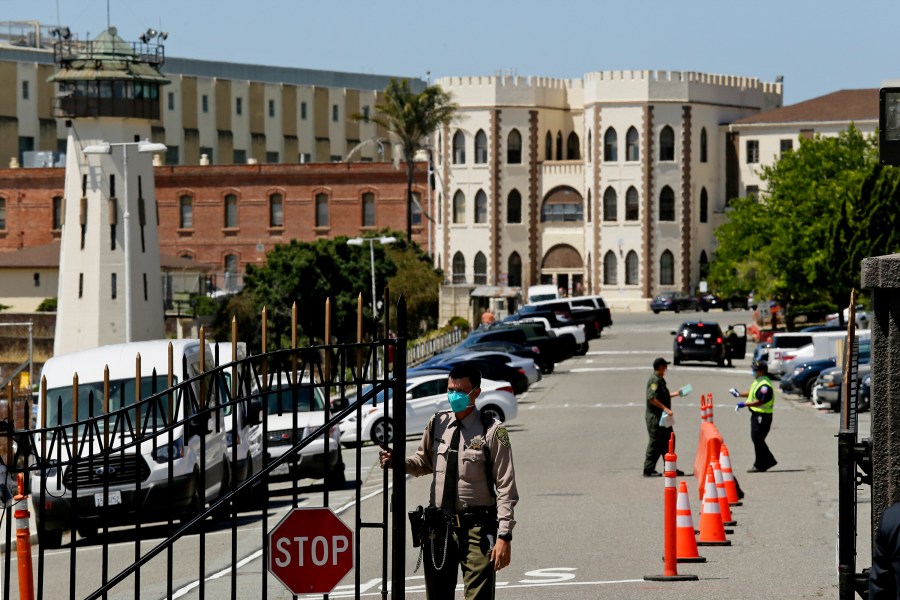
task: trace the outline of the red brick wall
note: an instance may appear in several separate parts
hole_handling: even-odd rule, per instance
[[[308,242],[323,237],[363,235],[367,230],[388,227],[401,232],[406,230],[406,182],[404,169],[395,169],[388,163],[313,163],[290,165],[249,165],[156,167],[155,174],[160,223],[159,236],[161,249],[165,254],[189,255],[199,262],[222,269],[225,254],[238,254],[241,272],[246,263],[260,261],[274,245],[296,239]],[[0,230],[0,252],[49,243],[58,238],[59,232],[52,232],[52,197],[63,193],[64,169],[2,169],[0,173],[0,198],[6,199],[6,230]],[[269,228],[269,195],[276,192],[283,196],[284,228]],[[225,230],[224,225],[224,198],[230,192],[238,197],[238,228]],[[329,227],[315,228],[315,195],[323,192],[329,196]],[[186,194],[193,198],[193,229],[179,230],[179,197]],[[375,193],[375,227],[362,227],[362,196],[366,191]],[[424,165],[416,171],[416,188],[425,198],[426,171]],[[413,228],[413,239],[423,246],[428,240],[423,218],[423,227]],[[263,252],[257,251],[257,244],[263,244]]]

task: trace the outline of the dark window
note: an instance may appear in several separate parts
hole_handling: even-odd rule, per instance
[[[705,251],[706,250],[702,250],[699,259],[699,275],[701,280],[707,279],[709,272],[709,264],[708,257]]]
[[[275,101],[271,99],[268,102],[268,109],[269,117],[275,117]]]
[[[585,204],[585,211],[588,223],[590,223],[592,218],[592,199],[591,190],[588,190],[586,199]]]
[[[179,227],[182,229],[189,229],[193,228],[192,197],[187,195],[182,195],[179,200],[180,217],[179,218]]]
[[[626,256],[626,270],[625,285],[637,285],[639,282],[639,263],[637,253],[632,250]]]
[[[464,193],[459,189],[455,194],[453,200],[453,223],[465,223],[465,198]]]
[[[614,162],[618,160],[617,155],[617,134],[615,128],[608,128],[605,133],[604,138],[604,153],[603,160],[607,162]]]
[[[781,139],[780,142],[780,151],[782,155],[787,152],[792,151],[793,147],[793,139]]]
[[[664,186],[659,197],[659,221],[675,221],[675,196],[673,190],[668,186]]]
[[[474,262],[474,272],[473,283],[484,285],[487,283],[487,261],[485,256],[482,252],[478,252],[475,257]]]
[[[606,252],[603,261],[603,285],[617,285],[617,258],[615,254],[612,250]]]
[[[316,227],[329,227],[329,216],[328,195],[324,193],[320,193],[315,195],[315,205],[316,209],[315,224]]]
[[[479,190],[476,195],[475,200],[475,223],[487,223],[487,196],[483,190]]]
[[[52,229],[56,230],[61,229],[63,222],[63,204],[64,206],[63,198],[59,196],[55,196],[52,200]]]
[[[586,146],[586,160],[591,163],[592,159],[592,150],[591,145],[592,139],[592,135],[590,130],[588,130]]]
[[[19,150],[18,155],[19,164],[24,167],[24,155],[26,152],[30,152],[34,151],[34,138],[29,136],[20,136],[18,139]]]
[[[637,221],[639,218],[639,199],[637,190],[632,186],[626,191],[625,210],[625,221]]]
[[[515,129],[513,129],[508,136],[507,145],[507,163],[512,164],[520,164],[522,160],[522,153],[521,149],[522,143],[521,134]]]
[[[209,105],[208,96],[204,93],[201,98],[201,104],[202,108],[201,109],[203,113],[208,113],[209,109]]]
[[[483,130],[479,130],[476,134],[475,139],[475,164],[486,164],[488,159],[487,137]]]
[[[363,226],[371,227],[375,225],[375,195],[371,192],[367,192],[362,195],[363,219]]]
[[[508,262],[508,268],[507,285],[514,287],[522,286],[522,261],[520,256],[517,252],[513,252],[509,257]]]
[[[746,197],[751,198],[754,200],[757,200],[759,195],[759,187],[755,185],[747,185],[746,188]]]
[[[307,118],[307,104],[305,101],[300,103],[300,116],[301,120],[306,120]]]
[[[421,200],[421,193],[417,192],[412,192],[412,200],[410,208],[410,221],[411,225],[422,225],[422,216],[423,212]]]
[[[225,256],[224,261],[224,289],[230,292],[237,291],[237,282],[238,276],[239,260],[237,255],[230,254]]]
[[[279,193],[274,193],[269,195],[269,227],[283,227],[284,223],[283,214],[283,196]]]
[[[29,100],[29,82],[27,81],[23,81],[22,84],[22,98],[27,100],[28,98]]]
[[[233,164],[245,164],[247,161],[246,150],[234,149],[233,152]]]
[[[660,260],[660,285],[674,285],[674,256],[669,250],[665,250],[661,255]]]
[[[617,221],[617,193],[613,187],[608,187],[605,192],[603,198],[603,221]]]
[[[708,162],[708,145],[707,132],[705,127],[701,129],[700,140],[700,162],[704,163]]]
[[[148,301],[148,284],[147,275],[146,273],[142,273],[143,287],[143,296],[145,301]]]
[[[746,164],[755,164],[759,162],[759,144],[758,140],[746,140]]]
[[[242,115],[242,98],[237,96],[235,106],[235,111],[237,115]]]
[[[117,273],[111,273],[111,299],[117,299]]]
[[[545,161],[551,161],[553,157],[553,149],[552,134],[548,131],[545,137],[545,153],[544,155]]]
[[[82,298],[83,296],[84,280],[84,275],[83,273],[79,273],[78,288],[78,298]]]
[[[704,186],[701,190],[700,199],[700,214],[699,218],[701,223],[707,223],[708,219],[708,195]]]
[[[578,136],[575,132],[571,132],[567,139],[567,147],[566,156],[568,160],[580,160],[580,141]]]
[[[563,160],[563,140],[561,131],[558,131],[556,138],[556,154],[555,156],[556,160]]]
[[[180,161],[179,146],[167,144],[167,148],[165,158],[165,165],[178,165]]]
[[[40,273],[37,272],[33,274],[34,287],[40,287]]]
[[[278,151],[266,151],[266,162],[269,164],[275,164],[279,163],[280,159],[280,155]]]
[[[224,219],[224,226],[227,228],[234,228],[238,227],[238,200],[236,194],[227,194],[224,200],[225,208]]]
[[[465,268],[465,258],[461,252],[456,252],[453,257],[452,264],[452,278],[453,283],[466,283]]]
[[[675,137],[673,129],[667,125],[661,130],[659,141],[660,146],[659,151],[659,161],[674,161],[675,157]]]
[[[465,164],[466,159],[465,154],[465,139],[462,131],[457,131],[454,135],[452,142],[453,150],[453,164]]]
[[[368,123],[370,119],[370,106],[366,105],[362,107],[362,117],[364,122]]]
[[[522,213],[521,206],[522,202],[520,193],[516,190],[514,188],[509,194],[507,198],[507,223],[522,223]]]
[[[579,194],[570,188],[561,188],[551,193],[543,203],[541,211],[541,222],[583,222],[583,200]]]
[[[335,103],[332,107],[332,121],[334,122],[338,122],[339,120],[339,106]]]
[[[173,92],[169,92],[167,95],[168,106],[168,110],[170,110],[170,111],[175,109],[175,95]]]

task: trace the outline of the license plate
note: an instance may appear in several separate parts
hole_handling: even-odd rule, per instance
[[[122,503],[121,491],[111,491],[107,494],[103,493],[97,493],[94,495],[95,503],[95,507],[100,507],[118,505]]]
[[[705,340],[703,339],[697,338],[699,339],[695,339],[695,344],[698,345],[705,345]]]

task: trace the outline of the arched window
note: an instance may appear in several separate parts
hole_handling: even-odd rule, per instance
[[[635,187],[631,186],[626,192],[625,207],[625,221],[637,221],[639,218],[639,200],[638,193]]]
[[[283,227],[284,222],[283,215],[283,198],[281,194],[277,193],[269,194],[269,227]]]
[[[229,254],[224,257],[224,289],[230,292],[237,291],[238,267],[239,263],[237,255]]]
[[[513,129],[508,135],[507,146],[507,163],[512,164],[520,164],[522,161],[522,139],[520,134],[517,129]]]
[[[578,135],[574,132],[571,132],[567,139],[567,149],[566,154],[567,160],[580,160],[580,143]]]
[[[423,212],[421,192],[412,192],[412,201],[410,205],[410,225],[422,225],[422,216]]]
[[[700,138],[700,162],[704,163],[708,162],[708,146],[707,131],[705,127],[701,129]]]
[[[675,155],[675,137],[673,129],[669,126],[665,125],[660,133],[659,142],[659,161],[674,161]]]
[[[517,252],[513,252],[508,258],[507,267],[508,274],[507,277],[507,285],[513,287],[518,287],[522,285],[522,261],[520,256]]]
[[[461,252],[456,252],[453,257],[452,262],[452,281],[454,284],[466,282],[465,267],[465,258]]]
[[[637,161],[640,159],[639,140],[639,135],[637,129],[633,126],[628,129],[626,135],[626,161]]]
[[[586,160],[591,163],[592,160],[592,135],[591,130],[588,130],[587,136],[586,151]]]
[[[585,211],[588,223],[590,223],[592,218],[592,196],[590,188],[587,193],[587,196],[585,204],[586,209]]]
[[[699,259],[699,275],[701,280],[705,280],[709,274],[709,265],[707,253],[702,249]]]
[[[605,133],[604,138],[604,153],[603,160],[607,162],[614,162],[618,160],[617,155],[617,134],[615,128],[608,128]]]
[[[674,285],[674,255],[668,250],[664,250],[660,257],[660,285]]]
[[[521,207],[522,201],[520,193],[514,188],[509,194],[507,198],[507,223],[522,223],[522,212]]]
[[[627,253],[625,261],[626,265],[625,284],[628,285],[638,285],[639,281],[639,263],[637,253],[632,250]]]
[[[179,227],[182,229],[189,229],[193,228],[193,222],[192,199],[191,195],[182,195],[179,199]]]
[[[436,218],[437,224],[441,224],[442,220],[442,194],[438,192],[436,202]]]
[[[583,222],[583,199],[574,189],[566,187],[561,187],[551,192],[544,201],[541,211],[541,222]]]
[[[603,199],[603,221],[617,221],[617,193],[613,187],[607,187]]]
[[[488,155],[487,140],[486,134],[483,130],[479,130],[476,134],[475,139],[475,164],[486,164]]]
[[[668,186],[664,186],[659,197],[659,221],[675,221],[675,196],[673,190]]]
[[[454,135],[452,142],[453,152],[453,164],[465,164],[466,159],[465,154],[465,138],[463,132],[458,130]]]
[[[315,227],[329,227],[329,203],[328,195],[324,193],[318,193],[315,197],[315,207],[316,211],[315,216]]]
[[[487,215],[488,211],[487,202],[487,196],[483,190],[479,190],[476,194],[475,201],[475,223],[487,223]]]
[[[550,131],[548,131],[545,137],[545,161],[549,161],[553,160],[553,146],[552,135]]]
[[[701,190],[700,199],[700,212],[699,219],[701,223],[707,223],[708,219],[708,195],[704,186]]]
[[[563,140],[561,131],[558,131],[556,138],[556,154],[555,156],[556,160],[563,160]]]
[[[362,225],[368,227],[375,226],[375,194],[371,192],[367,192],[362,195]]]
[[[617,285],[617,258],[615,253],[611,250],[608,250],[604,256],[603,265],[603,285]]]
[[[473,265],[474,270],[473,279],[473,283],[483,285],[487,284],[487,261],[485,255],[479,251],[475,257]]]
[[[458,190],[455,194],[453,200],[453,223],[465,223],[465,197],[462,191]]]
[[[224,228],[238,228],[238,200],[236,194],[227,194],[224,199]]]

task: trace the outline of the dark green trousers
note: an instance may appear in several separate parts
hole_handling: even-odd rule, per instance
[[[645,415],[648,437],[648,443],[645,456],[645,460],[643,470],[645,474],[655,470],[660,457],[664,456],[668,451],[668,444],[672,428],[659,426],[660,417],[648,411]]]
[[[438,525],[434,540],[426,540],[423,551],[423,558],[427,596],[427,600],[453,600],[459,572],[461,567],[463,577],[466,600],[493,600],[495,588],[495,570],[490,555],[497,531],[495,527],[474,526],[469,528],[450,528],[446,546],[446,557],[444,557],[444,538],[447,531],[443,525]]]

